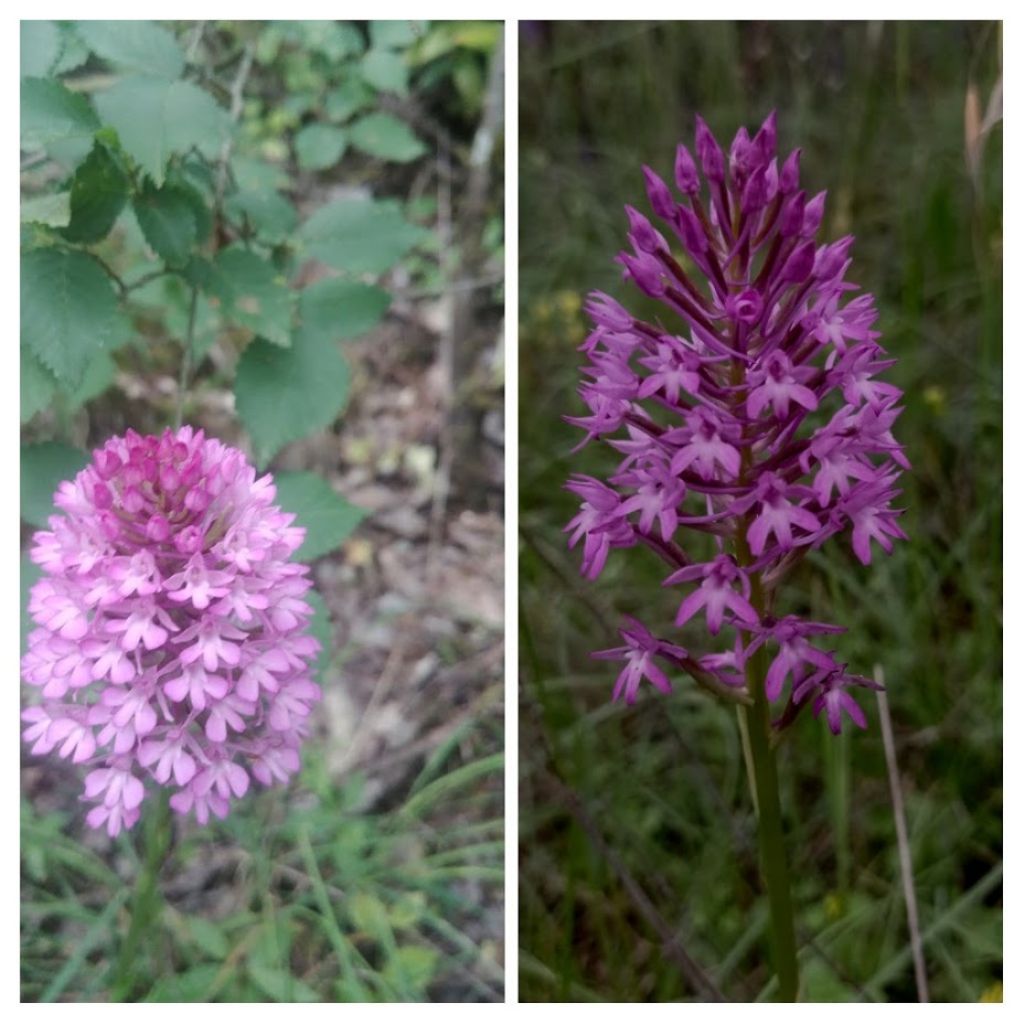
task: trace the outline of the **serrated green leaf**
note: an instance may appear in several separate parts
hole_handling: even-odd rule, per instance
[[[357,337],[373,328],[382,320],[391,302],[391,295],[383,289],[357,282],[338,279],[325,279],[309,286],[300,293],[299,302],[300,319],[304,327],[324,342]]]
[[[182,189],[169,184],[156,188],[148,180],[134,200],[133,207],[138,224],[150,248],[170,267],[179,267],[186,263],[198,238],[198,229],[193,209],[193,201]]]
[[[371,44],[374,49],[394,49],[403,48],[412,44],[422,35],[427,24],[422,21],[382,20],[370,22],[370,34]]]
[[[82,380],[78,387],[67,396],[69,408],[75,410],[107,391],[114,382],[117,368],[109,353],[105,351],[101,351],[94,356],[87,367]]]
[[[407,162],[418,158],[426,152],[426,148],[406,124],[390,114],[384,113],[372,113],[353,123],[349,130],[352,144],[365,153],[383,159],[399,162]]]
[[[249,977],[256,987],[272,1001],[289,1003],[296,1002],[320,1002],[320,996],[315,990],[283,969],[257,964],[250,961],[247,965]]]
[[[430,947],[415,945],[401,946],[390,955],[382,973],[387,982],[400,990],[411,990],[415,993],[421,993],[433,980],[436,974],[439,955],[438,951]]]
[[[252,439],[259,463],[263,465],[284,445],[326,427],[336,419],[346,404],[349,385],[349,368],[335,346],[326,346],[300,328],[295,333],[291,349],[280,349],[259,338],[250,344],[239,361],[235,383],[236,408]]]
[[[301,226],[299,234],[311,255],[337,268],[354,272],[379,274],[389,269],[426,236],[428,232],[407,222],[396,202],[352,198],[338,200],[319,209]]]
[[[90,138],[100,127],[99,118],[85,97],[71,91],[61,83],[53,79],[37,78],[24,78],[21,84],[21,142],[24,147],[48,146],[56,142],[72,139],[81,140]]]
[[[314,613],[309,623],[309,631],[322,644],[313,667],[314,678],[318,681],[322,678],[322,674],[330,660],[332,653],[332,632],[329,612],[322,596],[314,589],[306,593],[305,600],[314,608]]]
[[[296,558],[302,561],[312,561],[337,548],[355,529],[366,515],[366,511],[350,504],[342,497],[320,476],[308,472],[276,473],[277,501],[283,511],[296,514],[296,525],[306,529],[305,540],[296,553]]]
[[[59,30],[52,21],[24,21],[20,21],[20,73],[22,77],[31,76],[45,76],[49,74],[59,55],[61,46]]]
[[[150,176],[158,187],[163,184],[167,162],[173,154],[182,154],[194,146],[212,157],[219,149],[230,128],[228,115],[209,94],[190,82],[148,77],[125,78],[97,96],[96,104],[103,121],[116,129],[122,146]]]
[[[388,50],[372,49],[361,58],[360,71],[365,81],[379,90],[405,94],[408,88],[408,69],[402,55]]]
[[[314,123],[302,128],[295,136],[294,143],[297,160],[300,167],[309,170],[321,170],[334,166],[340,159],[347,145],[347,136],[344,130],[333,125]]]
[[[244,190],[230,197],[225,205],[229,217],[234,221],[241,223],[246,221],[259,237],[266,241],[274,243],[282,241],[294,231],[297,220],[297,213],[294,207],[284,196],[273,190]]]
[[[90,154],[75,172],[71,188],[71,220],[63,234],[68,240],[79,243],[95,243],[106,237],[126,204],[129,194],[130,182],[118,159],[101,143],[95,143]]]
[[[57,390],[57,383],[53,376],[27,347],[22,345],[20,349],[20,410],[21,422],[25,423],[37,413],[48,407],[51,403]]]
[[[175,168],[170,171],[164,187],[171,187],[183,197],[189,205],[192,212],[197,234],[196,243],[201,246],[208,240],[213,227],[213,214],[211,203],[195,183],[198,175],[187,173]]]
[[[334,122],[344,122],[373,103],[376,95],[373,89],[360,79],[351,76],[326,95],[324,107],[327,117]]]
[[[55,76],[65,74],[76,69],[86,62],[90,56],[90,51],[73,26],[63,22],[58,25],[59,30],[60,50],[59,55],[50,73]]]
[[[184,69],[184,56],[173,34],[155,22],[126,20],[110,21],[78,21],[76,27],[83,40],[97,55],[121,67],[147,75],[175,79],[180,77]]]
[[[284,347],[291,345],[294,292],[288,288],[271,263],[254,253],[236,245],[219,252],[214,264],[212,276],[206,287],[208,292],[221,302],[220,311],[224,318],[245,327],[274,344]]]
[[[45,527],[49,517],[55,514],[53,498],[59,484],[67,480],[71,480],[89,463],[89,456],[81,450],[59,442],[45,442],[32,445],[22,445],[20,455],[21,519],[35,526]]]
[[[65,227],[69,224],[71,217],[71,192],[62,192],[54,194],[37,196],[23,201],[20,207],[20,219],[22,223],[35,223],[56,228]]]
[[[21,255],[21,339],[65,388],[74,388],[79,385],[92,358],[101,350],[113,348],[126,332],[127,325],[119,310],[111,281],[95,261],[83,252],[68,252],[44,247]]]

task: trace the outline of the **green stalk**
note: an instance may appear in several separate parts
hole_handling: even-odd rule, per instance
[[[767,668],[767,647],[763,643],[748,661],[746,667],[746,682],[754,703],[744,708],[756,799],[755,806],[758,817],[758,830],[762,872],[769,900],[775,968],[778,980],[778,1001],[796,1002],[798,989],[798,968],[790,877],[786,855],[779,792],[776,755],[771,742],[771,723],[769,703],[765,691]],[[759,573],[751,573],[751,603],[761,618],[765,614],[765,599]],[[740,565],[749,564],[751,558],[744,531],[736,541]]]
[[[158,885],[159,872],[169,853],[173,834],[169,805],[166,794],[162,793],[153,810],[143,819],[142,857],[131,906],[131,920],[117,959],[111,993],[111,1001],[129,1001],[135,996],[140,973],[138,962],[145,938],[159,917],[161,901]]]

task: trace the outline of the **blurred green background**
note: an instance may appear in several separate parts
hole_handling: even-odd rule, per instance
[[[998,1001],[1002,998],[1001,403],[1001,89],[1001,26],[989,23],[531,23],[520,28],[520,249],[521,997],[527,1000],[672,1000],[700,998],[691,959],[731,1001],[766,998],[766,902],[759,894],[755,829],[734,715],[680,680],[670,699],[648,691],[632,710],[609,704],[615,667],[588,659],[589,651],[614,645],[620,613],[631,612],[668,636],[676,603],[657,586],[664,571],[647,552],[614,553],[599,583],[583,582],[561,531],[576,503],[561,487],[570,471],[607,474],[616,457],[595,445],[570,458],[578,433],[560,418],[583,409],[574,392],[586,328],[580,300],[595,287],[637,304],[611,262],[625,242],[624,202],[646,209],[639,165],[648,163],[670,180],[676,141],[692,143],[693,115],[700,111],[725,145],[742,123],[754,129],[773,106],[779,111],[780,150],[803,147],[803,186],[830,191],[822,238],[856,233],[852,279],[877,295],[884,344],[899,361],[889,375],[907,394],[897,432],[914,467],[904,478],[908,543],[863,569],[842,543],[826,546],[792,581],[783,601],[850,626],[836,646],[856,672],[881,667],[888,682],[932,1000]],[[916,1000],[878,708],[868,700],[869,730],[834,740],[807,715],[780,753],[805,1000]]]

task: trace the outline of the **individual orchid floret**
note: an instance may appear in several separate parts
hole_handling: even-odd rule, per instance
[[[628,704],[634,704],[641,681],[646,678],[663,693],[671,693],[671,686],[665,673],[658,665],[655,659],[659,656],[671,659],[686,659],[688,655],[685,649],[654,637],[637,619],[627,617],[627,625],[619,631],[626,645],[616,648],[594,652],[591,656],[598,659],[625,661],[625,665],[617,680],[613,694],[613,700],[623,699]]]
[[[783,580],[807,553],[844,534],[859,562],[870,563],[875,544],[888,554],[905,534],[900,525],[898,477],[910,465],[893,432],[902,392],[883,377],[895,362],[881,346],[874,298],[845,278],[852,265],[853,236],[821,242],[828,194],[800,188],[800,150],[778,155],[775,113],[752,133],[741,127],[728,147],[721,146],[704,120],[696,118],[695,146],[678,146],[670,179],[646,165],[641,174],[650,210],[626,206],[627,248],[616,257],[626,281],[660,305],[661,313],[645,320],[605,293],[594,292],[584,306],[595,327],[581,347],[586,359],[580,393],[590,413],[566,418],[586,432],[581,444],[604,443],[624,459],[604,477],[574,477],[567,486],[583,500],[568,528],[571,547],[583,540],[583,574],[596,579],[614,552],[641,545],[670,564],[669,584],[696,584],[680,603],[674,625],[687,629],[679,644],[694,652],[701,612],[708,635],[732,629],[733,649],[692,655],[674,665],[727,686],[756,687],[770,703],[788,698],[795,707],[812,706],[836,732],[844,717],[861,726],[863,717],[850,690],[868,684],[846,672],[819,638],[842,628],[775,612]],[[662,675],[649,675],[661,641],[632,621],[617,652],[627,663],[614,692],[634,697],[643,677],[664,691]],[[82,627],[55,593],[46,612],[73,633]],[[756,670],[767,678],[746,678],[761,646],[772,659]],[[793,717],[789,712],[776,720],[783,729]]]
[[[181,814],[193,812],[200,822],[227,815],[232,800],[245,795],[252,775],[265,785],[283,781],[299,767],[298,751],[320,692],[310,673],[320,645],[308,631],[313,610],[305,598],[311,586],[308,567],[290,561],[305,535],[277,505],[271,476],[258,477],[241,452],[188,427],[154,436],[127,435],[110,439],[74,479],[61,484],[54,499],[59,513],[33,539],[32,559],[45,571],[30,593],[29,610],[35,623],[22,664],[22,678],[41,698],[23,710],[24,736],[35,755],[54,754],[89,767],[83,798],[95,804],[86,817],[89,825],[115,835],[137,823],[144,800],[160,788],[171,789],[170,805]]]

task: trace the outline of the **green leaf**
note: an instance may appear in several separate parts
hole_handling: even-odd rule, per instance
[[[309,170],[321,170],[334,166],[340,159],[347,145],[347,136],[345,131],[332,125],[313,123],[302,128],[295,136],[294,143],[298,163],[301,168]]]
[[[95,355],[87,367],[81,383],[72,393],[67,396],[69,406],[73,411],[104,393],[114,383],[117,369],[116,365],[108,352],[102,351]]]
[[[339,200],[318,209],[300,229],[299,233],[311,255],[337,268],[358,273],[380,274],[389,269],[411,249],[426,237],[427,231],[406,222],[396,201],[377,201],[370,199],[349,198]]]
[[[271,263],[254,253],[236,245],[223,250],[218,255],[206,290],[221,302],[221,313],[225,318],[249,329],[276,345],[287,347],[291,344],[294,293],[288,288]]]
[[[179,267],[186,263],[198,238],[198,230],[193,207],[193,199],[182,189],[169,184],[157,189],[148,179],[142,190],[134,199],[133,208],[140,228],[148,244],[168,266]]]
[[[300,319],[305,328],[314,333],[317,338],[325,342],[356,337],[367,332],[381,321],[390,305],[391,297],[385,290],[357,282],[338,279],[325,279],[309,286],[300,293],[299,301]]]
[[[284,445],[326,427],[336,419],[346,404],[349,385],[349,368],[335,346],[325,346],[313,336],[301,329],[295,332],[291,349],[279,349],[259,338],[247,347],[238,364],[235,383],[236,408],[253,441],[258,462],[263,465]]]
[[[240,223],[246,220],[260,238],[273,243],[282,241],[294,231],[297,220],[297,214],[293,205],[278,192],[270,189],[250,190],[240,191],[229,198],[226,204],[226,211],[232,220]]]
[[[21,362],[20,371],[20,386],[21,422],[25,423],[37,413],[50,406],[56,393],[57,385],[53,375],[45,368],[28,348],[22,345],[20,349]]]
[[[351,126],[350,131],[351,142],[355,147],[372,156],[398,162],[407,162],[418,158],[426,152],[426,148],[406,124],[390,114],[382,113],[372,113],[360,119]]]
[[[75,26],[88,46],[99,56],[118,66],[147,75],[178,79],[184,70],[184,57],[173,34],[158,24],[148,21],[119,20],[115,21],[81,21]]]
[[[344,81],[336,88],[327,93],[325,100],[325,111],[328,118],[333,121],[344,122],[360,111],[371,105],[375,99],[375,92],[361,80],[353,76]]]
[[[392,51],[372,49],[362,57],[360,64],[361,73],[365,81],[379,90],[405,94],[408,88],[408,69],[402,56]]]
[[[321,53],[332,62],[337,63],[347,57],[361,52],[364,46],[364,40],[357,27],[350,22],[322,21],[307,21],[299,23],[303,31],[303,38],[299,45],[303,45],[307,48]]]
[[[20,217],[21,223],[35,223],[56,228],[65,227],[69,224],[71,217],[71,192],[62,192],[54,194],[37,196],[23,201],[20,207]]]
[[[176,168],[170,171],[164,187],[169,187],[179,194],[189,204],[196,227],[196,243],[202,246],[208,239],[213,227],[213,214],[210,202],[198,186],[192,182],[196,180],[194,176]]]
[[[71,139],[88,139],[100,126],[100,122],[85,96],[72,92],[57,80],[40,78],[24,78],[21,84],[21,141],[24,148],[45,147],[54,142]]]
[[[371,44],[374,49],[403,48],[412,44],[422,35],[427,24],[422,21],[383,20],[370,22],[370,34]]]
[[[64,481],[73,479],[89,462],[89,457],[85,452],[59,442],[44,442],[21,447],[20,460],[21,518],[34,526],[45,527],[49,517],[55,514],[53,498],[58,486]]]
[[[73,388],[79,385],[91,360],[98,351],[112,348],[126,333],[127,325],[119,310],[111,281],[95,261],[83,252],[67,252],[52,248],[44,248],[21,254],[21,339],[65,387]]]
[[[320,476],[308,472],[276,473],[277,501],[282,510],[296,514],[296,525],[306,529],[306,537],[295,557],[302,561],[312,561],[335,549],[351,534],[366,515],[365,511],[350,504],[342,497]]]
[[[33,76],[45,76],[50,72],[58,58],[61,46],[60,35],[56,25],[51,21],[20,21],[20,56],[21,60],[20,73],[22,77]]]
[[[231,161],[234,179],[242,191],[257,191],[281,189],[288,189],[291,183],[289,176],[280,165],[266,160],[236,154]]]
[[[96,142],[89,156],[76,170],[72,183],[70,199],[72,219],[63,234],[68,240],[79,243],[95,243],[107,236],[128,200],[130,182],[118,159],[103,144]]]
[[[329,611],[320,593],[314,589],[306,593],[305,599],[315,610],[309,624],[309,629],[312,634],[322,645],[313,668],[315,678],[319,681],[322,677],[322,673],[330,661],[332,653],[332,631]]]
[[[250,961],[247,966],[249,977],[258,989],[272,1001],[285,1003],[302,1002],[319,1002],[320,998],[318,993],[305,983],[294,977],[284,969],[257,964]]]
[[[416,993],[422,992],[434,979],[437,969],[439,954],[436,949],[424,946],[409,945],[398,948],[390,955],[382,973],[385,981],[401,990],[412,990]]]
[[[74,70],[86,63],[90,56],[90,50],[72,25],[68,23],[59,23],[60,54],[49,74],[56,76],[62,75]]]
[[[194,146],[207,155],[216,155],[230,128],[230,119],[209,94],[190,82],[182,81],[170,82],[160,78],[136,77],[123,79],[97,97],[96,104],[103,121],[116,129],[122,146],[153,179],[157,186],[163,184],[166,164],[173,154],[182,154]]]

